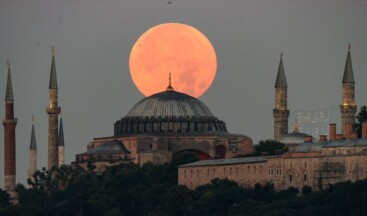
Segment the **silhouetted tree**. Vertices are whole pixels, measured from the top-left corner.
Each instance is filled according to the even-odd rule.
[[[358,133],[358,137],[361,138],[362,134],[362,124],[363,122],[367,122],[367,108],[366,106],[362,106],[360,109],[360,111],[357,115],[356,118],[356,122],[353,126],[354,131]]]

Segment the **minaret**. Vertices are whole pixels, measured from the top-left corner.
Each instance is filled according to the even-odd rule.
[[[58,162],[59,160],[58,164],[60,168],[64,163],[64,139],[63,126],[62,117],[60,114],[60,124],[58,138]]]
[[[28,174],[30,179],[34,178],[33,177],[33,174],[36,172],[37,168],[37,149],[35,133],[34,124],[34,118],[32,115],[32,125],[31,138],[29,152],[29,167]]]
[[[274,123],[274,139],[278,141],[281,137],[281,136],[288,133],[288,124],[289,110],[287,110],[287,84],[286,77],[284,71],[283,63],[282,56],[283,58],[283,53],[281,53],[280,57],[280,61],[277,76],[275,86],[275,108],[273,109]]]
[[[348,46],[348,52],[345,67],[342,84],[342,104],[340,105],[341,117],[341,130],[343,135],[345,131],[345,125],[346,123],[350,123],[354,124],[355,122],[355,116],[357,109],[355,102],[355,84],[351,58],[350,49],[350,43]]]
[[[4,186],[5,191],[9,192],[10,198],[11,203],[17,203],[17,195],[15,191],[16,181],[16,145],[15,128],[18,120],[14,116],[14,102],[12,86],[10,63],[8,59],[7,63],[8,67],[8,72],[5,101],[5,119],[3,120],[4,130],[4,145],[5,149],[4,152],[5,156],[5,160],[4,165],[5,165]]]
[[[58,90],[56,73],[55,58],[55,50],[52,46],[52,60],[50,77],[49,88],[49,106],[45,109],[49,116],[48,137],[48,168],[50,171],[53,167],[58,168],[58,143],[57,145],[58,139],[58,115],[62,109],[58,105]]]

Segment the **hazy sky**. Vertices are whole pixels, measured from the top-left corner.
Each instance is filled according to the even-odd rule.
[[[12,66],[13,89],[15,101],[15,114],[18,119],[16,131],[17,147],[17,181],[25,184],[28,167],[28,154],[31,132],[31,116],[35,115],[36,122],[35,126],[38,149],[38,168],[47,166],[47,137],[48,117],[45,111],[48,101],[48,88],[51,60],[51,46],[56,46],[56,62],[59,90],[59,103],[62,108],[66,149],[65,160],[68,164],[75,159],[75,154],[86,151],[86,145],[93,137],[112,136],[114,122],[124,116],[133,105],[144,97],[134,85],[129,74],[128,60],[131,48],[140,35],[152,26],[168,22],[179,22],[194,26],[207,36],[216,50],[218,62],[217,76],[210,89],[200,98],[218,118],[225,121],[230,132],[245,134],[253,138],[254,142],[273,137],[274,86],[280,51],[284,50],[284,65],[288,83],[288,106],[291,112],[296,109],[310,110],[339,105],[341,101],[341,82],[344,69],[348,43],[352,44],[351,52],[356,85],[356,99],[358,107],[367,104],[366,92],[367,88],[367,1],[256,1],[234,0],[168,0],[72,1],[34,1],[0,0],[0,99],[5,98],[6,76],[6,59],[10,59]],[[0,135],[0,185],[3,186],[3,131]],[[0,115],[4,118],[4,101],[0,106]]]

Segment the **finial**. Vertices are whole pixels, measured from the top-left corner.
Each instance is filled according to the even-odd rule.
[[[62,110],[60,108],[60,118],[62,118]]]
[[[283,55],[283,51],[281,51],[280,57],[282,60]]]
[[[169,74],[169,86],[171,86],[171,71]]]
[[[174,89],[171,85],[171,71],[169,74],[169,83],[167,89],[166,87],[166,91],[174,91]]]
[[[350,51],[351,45],[351,43],[348,43],[348,51]]]
[[[55,55],[55,47],[53,45],[51,48],[52,55]]]
[[[32,123],[33,125],[35,121],[34,116],[33,114],[32,116]]]
[[[7,59],[7,66],[9,70],[10,68],[10,61],[11,60]]]

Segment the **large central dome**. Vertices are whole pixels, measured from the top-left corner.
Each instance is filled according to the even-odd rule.
[[[225,123],[214,116],[206,105],[199,100],[186,94],[175,91],[169,84],[166,91],[161,92],[145,98],[141,100],[131,108],[127,115],[120,120],[116,121],[114,128],[114,136],[124,136],[134,134],[151,134],[192,133],[198,133],[209,132],[213,133],[222,132],[227,132]]]
[[[213,117],[213,115],[207,106],[199,100],[186,94],[174,91],[164,91],[145,98],[140,101],[135,105],[131,109],[125,117],[153,117],[157,118],[162,117],[209,117]]]

